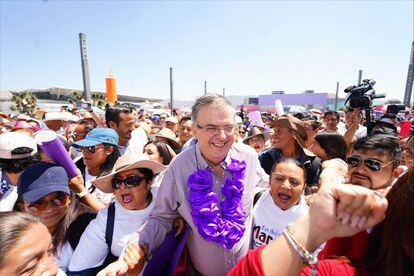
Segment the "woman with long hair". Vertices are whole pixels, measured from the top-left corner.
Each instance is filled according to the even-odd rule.
[[[342,135],[336,132],[321,132],[314,136],[314,142],[310,145],[308,149],[314,153],[318,157],[323,161],[330,160],[330,159],[339,158],[346,161],[347,145]]]
[[[166,143],[157,141],[149,141],[144,147],[144,152],[148,155],[150,160],[157,162],[164,165],[168,166],[171,161],[175,155],[175,154],[171,148]]]
[[[83,202],[93,210],[97,211],[110,203],[113,199],[113,195],[102,192],[90,182],[96,178],[101,177],[111,173],[115,163],[120,155],[119,151],[117,147],[118,143],[118,134],[112,128],[94,128],[84,139],[73,143],[73,147],[78,147],[82,152],[82,158],[76,162],[76,164],[80,171],[85,183],[77,186],[73,185],[71,187],[79,196]]]
[[[71,237],[68,233],[72,223],[86,210],[82,206],[77,204],[77,200],[71,197],[70,189],[68,185],[69,181],[67,174],[64,168],[55,164],[49,163],[41,162],[27,168],[21,175],[19,179],[18,190],[19,197],[17,203],[20,210],[38,217],[42,223],[46,226],[52,238],[53,244],[53,249],[51,250],[56,258],[59,266],[65,272],[68,265],[74,249],[76,246],[70,241]]]

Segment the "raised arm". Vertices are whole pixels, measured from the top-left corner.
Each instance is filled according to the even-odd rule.
[[[255,271],[256,274],[273,275],[298,275],[302,267],[304,261],[298,253],[307,251],[309,254],[315,251],[321,244],[334,237],[341,237],[350,236],[358,232],[373,226],[380,222],[383,218],[387,207],[387,202],[385,198],[364,187],[351,185],[338,185],[337,183],[327,182],[337,177],[337,169],[329,167],[322,172],[321,178],[324,182],[315,197],[314,202],[311,206],[308,214],[297,221],[287,228],[284,235],[282,235],[264,248],[261,252],[260,258],[255,259],[248,256],[244,259],[231,271],[230,275],[237,275],[244,271]]]

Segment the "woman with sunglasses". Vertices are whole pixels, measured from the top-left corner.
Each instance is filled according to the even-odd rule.
[[[157,188],[151,186],[154,175],[160,172],[167,167],[159,163],[149,160],[147,155],[141,154],[125,154],[116,161],[114,172],[108,175],[93,180],[91,183],[101,190],[106,193],[114,193],[115,197],[115,201],[107,207],[100,210],[95,220],[90,223],[83,234],[70,262],[69,271],[75,275],[82,273],[96,273],[103,267],[116,260],[122,252],[132,234],[144,224],[153,208],[157,190]]]
[[[74,248],[69,241],[71,238],[68,232],[71,225],[79,215],[83,213],[84,209],[80,206],[76,204],[76,200],[71,200],[70,191],[68,184],[69,180],[66,172],[64,168],[55,164],[49,163],[41,162],[27,168],[20,176],[18,186],[18,206],[20,210],[38,217],[47,228],[52,237],[53,245],[53,253],[57,260],[59,267],[66,272]]]
[[[118,135],[115,130],[108,128],[96,128],[91,130],[85,138],[73,143],[73,146],[79,148],[82,153],[82,158],[76,162],[76,164],[82,174],[85,184],[78,180],[78,185],[71,185],[71,187],[77,194],[81,201],[91,208],[92,210],[97,211],[109,204],[113,199],[113,194],[103,192],[90,183],[91,181],[98,177],[110,174],[120,154],[117,147],[118,143]]]

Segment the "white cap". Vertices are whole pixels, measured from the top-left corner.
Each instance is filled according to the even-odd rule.
[[[27,134],[19,132],[9,132],[0,134],[0,158],[5,159],[19,159],[26,158],[32,156],[37,153],[37,146],[35,140]],[[29,148],[29,150],[22,152],[17,152],[14,150],[21,148],[25,148]]]
[[[235,117],[235,123],[238,124],[242,124],[243,123],[241,117],[237,115]]]
[[[45,119],[43,120],[44,122],[48,121],[57,120],[65,120],[65,122],[68,118],[68,116],[64,113],[68,113],[66,112],[47,112],[45,115]]]
[[[172,116],[167,118],[166,117],[165,122],[170,122],[176,124],[178,124],[178,119],[176,117]]]

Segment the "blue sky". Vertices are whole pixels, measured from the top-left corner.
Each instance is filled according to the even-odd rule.
[[[204,81],[208,81],[207,92],[221,92],[224,87],[227,95],[249,95],[268,94],[274,90],[283,90],[290,93],[312,89],[318,92],[335,92],[336,82],[340,81],[340,89],[356,83],[359,69],[363,69],[363,78],[372,77],[377,81],[376,90],[387,94],[387,98],[403,99],[413,32],[413,1],[240,1],[74,1],[8,1],[0,0],[0,87],[3,91],[58,86],[82,89],[82,80],[78,33],[87,33],[91,89],[105,91],[105,74],[108,68],[114,68],[118,84],[118,93],[123,94],[162,98],[169,98],[169,66],[174,68],[175,98],[183,100],[190,100],[203,93]]]

